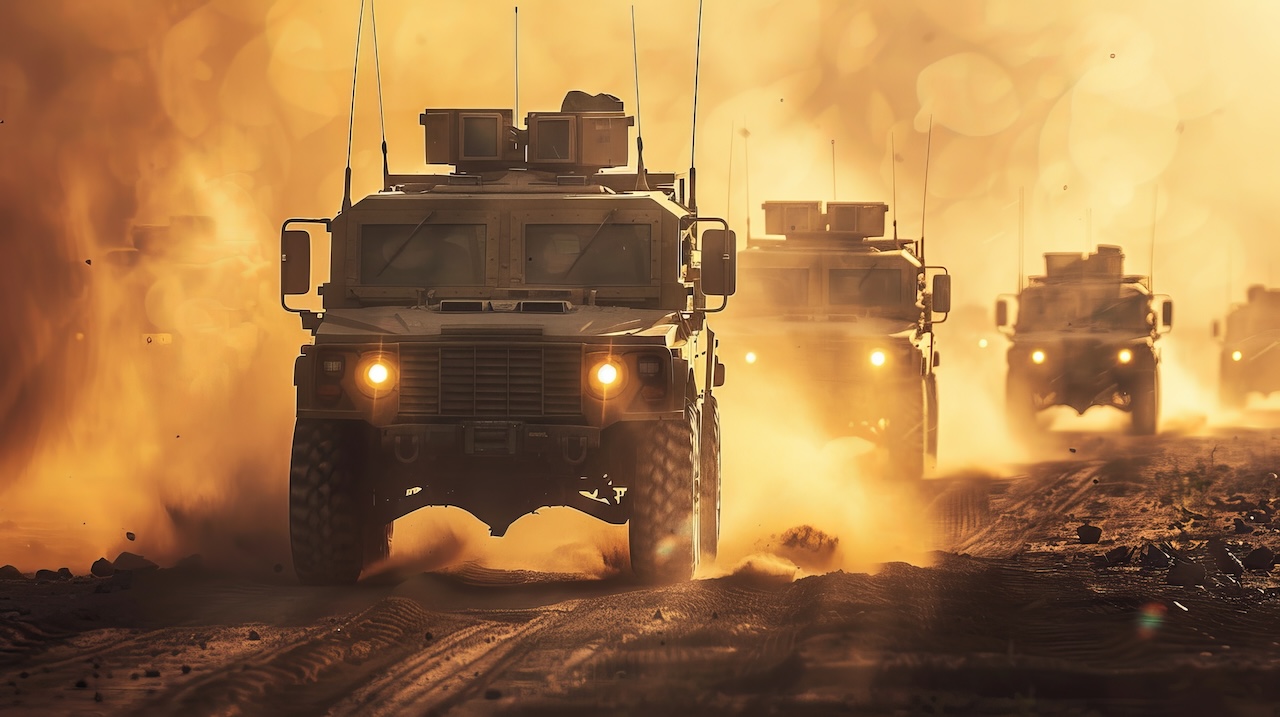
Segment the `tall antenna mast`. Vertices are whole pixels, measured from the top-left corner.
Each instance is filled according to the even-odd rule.
[[[361,0],[360,13],[357,31],[357,37],[353,67],[353,74],[349,118],[348,142],[344,182],[344,193],[342,207],[344,212],[351,208],[351,181],[352,177],[351,160],[353,136],[354,112],[356,89],[356,82],[358,75],[358,65],[364,13],[364,0]]]
[[[1154,292],[1154,265],[1156,234],[1157,211],[1159,187],[1157,182],[1153,188],[1152,208],[1150,232],[1151,233],[1149,250],[1150,254],[1149,261],[1149,290]]]
[[[726,174],[726,197],[725,218],[731,217],[732,178],[733,149],[734,147],[734,135],[736,128],[736,123],[731,120],[731,127],[728,160],[728,166]]]
[[[893,210],[893,216],[892,223],[894,232],[893,237],[896,242],[898,238],[896,212],[897,203],[896,200],[896,163],[897,159],[896,152],[896,142],[893,134],[891,131],[891,179]]]
[[[928,130],[923,182],[921,223],[920,244],[920,260],[923,265],[925,262],[925,231],[924,233],[927,202],[927,189],[931,149],[931,145],[933,118],[931,114]]]
[[[1092,208],[1088,207],[1086,210],[1086,241],[1085,252],[1087,255],[1092,247]]]
[[[647,172],[645,168],[643,157],[643,150],[640,89],[638,67],[638,48],[636,36],[635,7],[631,5],[631,25],[633,44],[633,64],[635,79],[637,138],[637,170],[636,191],[650,191],[647,182]]]
[[[833,200],[837,199],[836,176],[836,159],[835,138],[830,139],[831,147],[832,184],[832,198]]]
[[[383,163],[383,191],[390,189],[390,176],[388,160],[388,152],[385,128],[385,118],[380,70],[380,65],[376,23],[376,0],[370,0],[370,10],[375,60],[375,66],[379,108],[379,114],[381,133],[381,147]]]
[[[1024,230],[1025,224],[1025,219],[1024,196],[1025,187],[1020,186],[1019,191],[1018,238],[1018,280],[1017,289],[1020,293],[1024,286],[1025,236]]]
[[[700,66],[700,50],[703,8],[703,0],[699,0],[699,6],[695,50],[695,71],[692,108],[691,145],[691,155],[689,181],[690,192],[689,196],[691,213],[697,215],[696,189],[697,185],[696,174],[696,127],[698,92],[698,85]]]
[[[745,125],[745,118],[743,127],[740,132],[744,138],[744,175],[746,210],[746,226],[747,236],[751,237],[750,223],[752,212],[752,207],[750,199],[750,179],[751,177],[749,163],[749,138],[751,133]]]
[[[514,121],[519,122],[519,64],[518,57],[519,51],[518,40],[519,36],[518,29],[518,6],[514,6],[514,26],[513,30],[514,40],[514,110]]]

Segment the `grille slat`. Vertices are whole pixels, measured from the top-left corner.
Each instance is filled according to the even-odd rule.
[[[447,346],[439,347],[401,345],[400,414],[408,416],[463,416],[508,417],[569,416],[581,414],[581,372],[582,352],[580,347]]]

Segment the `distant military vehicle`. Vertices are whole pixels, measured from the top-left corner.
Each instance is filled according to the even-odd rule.
[[[1052,406],[1069,406],[1082,415],[1091,406],[1110,406],[1131,413],[1133,433],[1146,436],[1157,432],[1159,411],[1159,336],[1171,329],[1173,305],[1168,297],[1151,294],[1149,277],[1123,274],[1123,253],[1119,246],[1099,245],[1095,253],[1055,252],[1045,254],[1046,275],[1032,277],[1016,297],[1001,297],[996,304],[996,325],[1009,336],[1006,408],[1011,430],[1029,434],[1038,424],[1037,413]]]
[[[850,436],[862,437],[886,449],[895,475],[912,480],[922,478],[927,456],[937,457],[938,399],[935,371],[941,357],[934,344],[935,315],[950,311],[950,276],[944,273],[933,276],[932,291],[926,290],[926,269],[946,269],[924,266],[917,241],[884,238],[886,203],[826,202],[824,213],[822,202],[764,202],[766,237],[751,237],[739,260],[742,289],[720,330],[727,353],[751,381],[752,369],[775,378],[781,366],[804,395],[795,397],[812,408],[826,439]]]
[[[419,116],[426,134],[426,163],[454,165],[451,175],[389,175],[386,190],[360,200],[330,220],[289,219],[282,228],[282,295],[310,292],[309,232],[290,228],[308,223],[330,233],[330,277],[320,288],[324,311],[299,313],[315,338],[296,361],[297,413],[290,478],[290,530],[295,571],[305,583],[353,583],[365,565],[388,554],[392,520],[424,506],[456,506],[472,513],[500,537],[517,518],[546,506],[570,506],[611,523],[629,522],[630,566],[645,582],[690,579],[700,556],[715,556],[718,535],[720,474],[719,418],[713,388],[724,382],[706,297],[733,295],[736,248],[725,221],[698,216],[680,178],[666,174],[600,172],[627,165],[630,118],[615,96],[569,92],[559,112],[529,112],[524,127],[515,126],[511,109],[427,109]]]
[[[1214,321],[1213,334],[1222,341],[1219,393],[1220,403],[1225,408],[1240,408],[1244,406],[1248,393],[1255,392],[1266,395],[1280,389],[1280,289],[1269,289],[1261,285],[1252,285],[1247,292],[1247,302],[1233,306],[1226,318],[1225,334],[1220,323]]]

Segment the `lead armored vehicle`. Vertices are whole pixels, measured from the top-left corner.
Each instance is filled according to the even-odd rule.
[[[1037,413],[1052,406],[1069,406],[1081,415],[1092,406],[1110,406],[1131,414],[1133,434],[1152,435],[1158,430],[1160,352],[1156,340],[1172,326],[1172,302],[1165,296],[1151,294],[1149,277],[1123,274],[1123,252],[1119,246],[1099,245],[1095,253],[1054,252],[1045,254],[1046,275],[1032,277],[1016,297],[1001,297],[996,304],[996,325],[1010,337],[1006,394],[1007,417],[1012,431],[1028,434],[1039,425]]]
[[[1224,333],[1220,323],[1215,320],[1213,328],[1214,336],[1222,341],[1219,393],[1221,406],[1236,409],[1243,407],[1249,393],[1254,392],[1266,395],[1280,389],[1280,289],[1269,289],[1261,285],[1254,285],[1248,288],[1246,303],[1234,305],[1226,317]]]
[[[886,203],[826,202],[807,202],[765,202],[765,237],[752,237],[739,257],[742,288],[720,330],[728,356],[750,381],[775,381],[784,373],[793,384],[791,398],[810,408],[813,421],[826,439],[852,436],[867,439],[884,450],[895,477],[911,480],[922,478],[927,457],[937,457],[938,399],[935,369],[941,360],[934,343],[935,316],[950,311],[950,275],[934,274],[931,292],[926,281],[927,270],[946,270],[924,266],[919,241],[884,238]]]
[[[447,175],[387,175],[386,188],[323,220],[289,219],[282,228],[282,295],[309,293],[310,241],[328,238],[330,274],[319,290],[324,310],[299,312],[314,339],[296,360],[297,414],[290,473],[290,531],[295,571],[305,583],[348,583],[389,551],[392,520],[425,506],[456,506],[473,514],[500,537],[514,520],[545,506],[570,506],[614,524],[629,522],[630,565],[642,581],[690,579],[700,557],[715,555],[719,521],[720,449],[714,388],[724,381],[707,315],[734,293],[734,240],[724,221],[697,216],[692,193],[672,174],[601,172],[628,164],[629,117],[616,97],[569,92],[559,112],[530,112],[521,128],[507,109],[428,109],[422,113],[428,165],[454,165]]]

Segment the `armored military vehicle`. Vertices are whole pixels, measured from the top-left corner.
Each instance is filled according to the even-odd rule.
[[[1280,289],[1269,289],[1261,285],[1252,285],[1247,292],[1247,302],[1233,307],[1226,317],[1225,334],[1220,323],[1215,321],[1213,327],[1214,336],[1222,341],[1219,391],[1220,403],[1225,408],[1237,409],[1243,407],[1249,393],[1254,392],[1266,395],[1280,389],[1280,313]]]
[[[927,456],[937,457],[938,399],[935,369],[941,360],[934,343],[935,316],[950,311],[950,275],[934,274],[931,292],[927,289],[926,272],[945,268],[924,266],[918,241],[884,238],[886,203],[828,202],[812,202],[764,202],[765,237],[751,237],[739,260],[742,288],[720,329],[729,363],[743,373],[744,381],[777,379],[779,368],[795,381],[798,402],[810,407],[824,439],[852,436],[868,439],[885,450],[894,477],[916,480],[923,476]]]
[[[1039,425],[1037,413],[1052,406],[1069,406],[1082,415],[1091,406],[1110,406],[1131,413],[1134,434],[1149,435],[1156,433],[1159,413],[1159,337],[1172,326],[1172,302],[1165,296],[1152,294],[1148,277],[1123,274],[1123,252],[1119,246],[1099,245],[1094,253],[1056,252],[1045,254],[1046,275],[1032,277],[1016,297],[1001,297],[996,304],[996,324],[1012,341],[1007,353],[1006,410],[1011,430],[1030,435]]]
[[[366,565],[388,554],[392,520],[424,506],[455,506],[469,511],[500,537],[513,521],[544,506],[570,506],[614,524],[629,523],[630,564],[641,581],[690,579],[701,556],[715,556],[718,533],[720,482],[719,418],[713,389],[725,376],[707,320],[734,292],[735,239],[723,220],[697,216],[692,184],[686,200],[683,177],[643,172],[602,172],[627,165],[630,118],[617,98],[573,91],[558,112],[530,112],[521,128],[505,109],[427,109],[422,113],[428,165],[454,165],[449,175],[388,175],[386,188],[323,220],[289,219],[282,228],[282,298],[310,292],[310,241],[329,235],[330,276],[320,288],[323,312],[301,311],[303,325],[315,335],[296,360],[297,412],[290,477],[290,530],[295,571],[304,583],[351,583]]]

